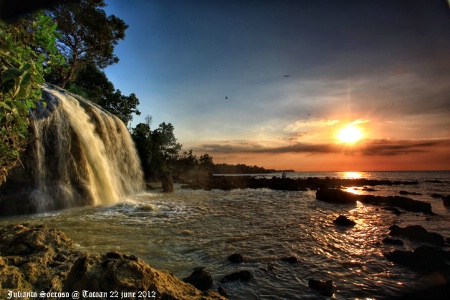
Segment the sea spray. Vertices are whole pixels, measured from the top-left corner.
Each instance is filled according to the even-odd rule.
[[[139,160],[130,135],[125,125],[121,120],[107,112],[100,107],[81,97],[76,96],[59,89],[52,88],[45,86],[43,90],[44,99],[53,111],[43,118],[36,118],[33,123],[33,129],[35,137],[34,145],[35,167],[34,176],[36,189],[31,193],[31,198],[37,212],[86,205],[106,205],[115,203],[128,194],[134,193],[143,189],[143,176]]]

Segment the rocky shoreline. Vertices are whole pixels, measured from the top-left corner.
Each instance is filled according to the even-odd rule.
[[[200,189],[210,190],[211,189],[220,189],[225,190],[249,188],[266,188],[278,190],[285,190],[298,191],[310,189],[315,190],[322,187],[334,188],[358,186],[399,185],[415,185],[420,184],[416,181],[399,181],[381,180],[363,179],[365,178],[355,179],[325,178],[310,177],[306,178],[283,178],[274,176],[271,178],[259,178],[254,175],[226,176],[213,175],[208,176],[198,177],[183,180],[183,188]]]
[[[228,299],[213,290],[201,291],[192,285],[184,282],[169,272],[154,269],[146,262],[133,255],[127,255],[116,252],[109,252],[103,255],[92,255],[77,249],[72,241],[61,231],[49,228],[45,225],[18,224],[20,225],[8,225],[0,227],[0,299],[36,299],[42,296],[54,299],[76,299],[76,294],[81,299],[108,299],[116,297],[126,299],[193,299]]]

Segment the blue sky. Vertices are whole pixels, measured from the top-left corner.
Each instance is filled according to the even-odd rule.
[[[404,1],[400,0],[332,1],[257,1],[107,0],[107,13],[121,17],[129,26],[125,38],[115,49],[120,62],[104,70],[109,78],[125,95],[134,92],[140,100],[141,117],[136,117],[134,123],[142,122],[147,114],[152,116],[154,129],[162,122],[173,123],[177,138],[186,150],[193,149],[197,154],[210,153],[216,162],[245,163],[277,168],[292,168],[301,170],[450,169],[450,75],[450,13],[447,1],[432,0]],[[365,135],[362,141],[351,145],[344,145],[335,139],[338,129],[354,121]]]

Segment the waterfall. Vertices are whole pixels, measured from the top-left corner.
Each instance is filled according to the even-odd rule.
[[[25,205],[30,212],[42,212],[64,208],[88,205],[107,205],[115,203],[129,194],[136,193],[144,188],[143,175],[140,162],[131,137],[124,123],[119,119],[95,104],[83,98],[53,87],[43,86],[43,99],[47,104],[45,108],[39,106],[34,115],[32,126],[34,140],[29,155],[33,159],[24,166],[31,174],[33,188],[28,193],[28,203]]]

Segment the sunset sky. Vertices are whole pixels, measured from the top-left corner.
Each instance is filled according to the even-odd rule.
[[[140,100],[141,117],[135,117],[133,125],[144,121],[145,115],[151,115],[153,130],[162,122],[171,122],[175,128],[175,134],[185,150],[193,149],[196,155],[207,153],[213,156],[215,162],[242,163],[278,169],[294,169],[298,171],[340,171],[450,169],[450,8],[447,0],[384,0],[244,1],[106,0],[108,14],[115,14],[129,25],[126,38],[116,48],[119,63],[104,70],[110,79],[125,95],[134,92]],[[345,142],[337,138],[339,130],[351,123],[360,131],[361,139],[353,142]]]

